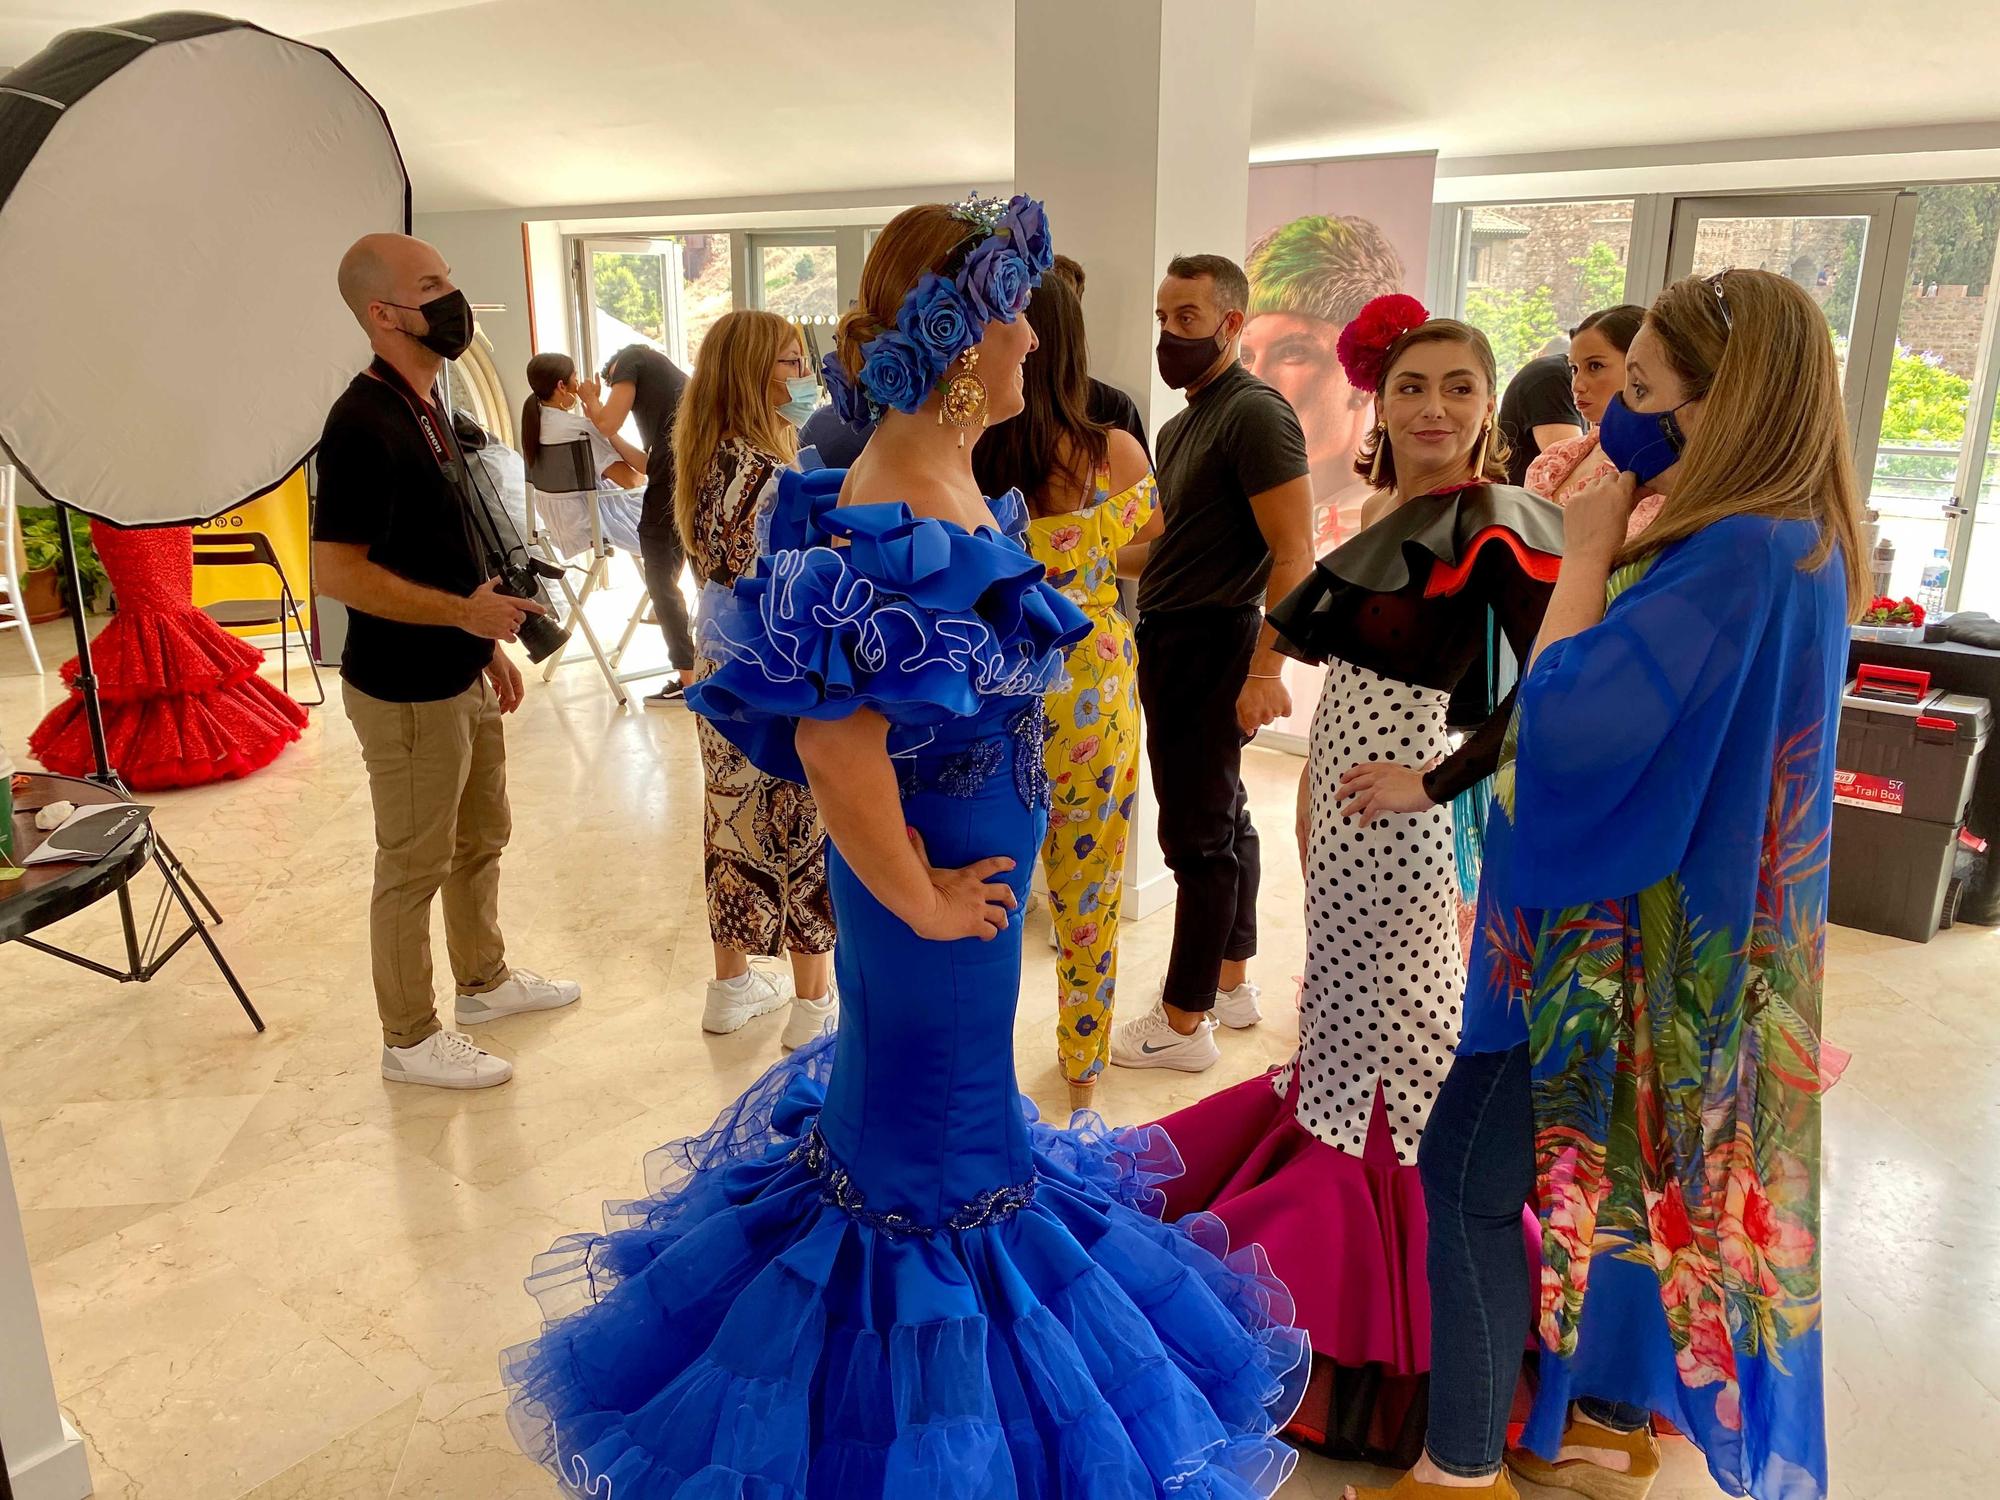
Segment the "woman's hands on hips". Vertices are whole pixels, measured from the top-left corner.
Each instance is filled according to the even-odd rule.
[[[1387,762],[1372,762],[1355,765],[1342,775],[1336,789],[1336,799],[1344,818],[1351,822],[1370,824],[1389,815],[1421,813],[1436,805],[1423,784],[1423,773],[1413,767]]]
[[[931,865],[922,836],[912,827],[907,833],[917,855],[928,871],[931,899],[930,905],[907,920],[918,936],[938,942],[973,937],[989,942],[1003,932],[1018,901],[1010,887],[996,878],[1015,869],[1015,861],[1006,857],[990,857],[958,869],[940,869]]]

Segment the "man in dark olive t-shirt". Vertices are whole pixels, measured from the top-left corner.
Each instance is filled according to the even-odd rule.
[[[652,707],[678,701],[692,680],[695,652],[686,603],[680,587],[686,560],[674,513],[673,421],[689,377],[661,352],[643,343],[622,347],[604,367],[603,377],[607,390],[596,423],[608,435],[621,429],[629,413],[634,418],[647,453],[647,480],[638,527],[643,575],[676,677],[646,701]]]
[[[1241,778],[1241,749],[1258,729],[1290,712],[1279,653],[1262,638],[1264,601],[1289,594],[1311,570],[1312,487],[1301,425],[1286,399],[1240,366],[1237,355],[1249,298],[1243,270],[1221,256],[1191,256],[1173,260],[1157,296],[1161,378],[1187,392],[1187,407],[1164,424],[1158,438],[1156,472],[1165,527],[1144,565],[1138,591],[1137,684],[1145,718],[1149,764],[1159,803],[1158,838],[1178,891],[1171,955],[1159,1008],[1114,1028],[1110,1060],[1117,1065],[1201,1071],[1219,1059],[1212,1022],[1239,1029],[1256,1023],[1261,1013],[1246,968],[1256,949],[1260,851]]]

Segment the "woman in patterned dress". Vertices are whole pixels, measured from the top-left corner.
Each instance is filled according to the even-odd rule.
[[[1039,343],[1022,368],[1027,406],[1022,415],[983,436],[975,456],[975,473],[987,495],[1019,489],[1033,516],[1025,541],[1034,557],[1046,565],[1049,581],[1086,613],[1092,631],[1067,654],[1068,686],[1047,694],[1050,735],[1046,752],[1053,797],[1043,856],[1057,947],[1058,1056],[1074,1108],[1088,1108],[1108,1055],[1116,983],[1123,866],[1137,781],[1140,738],[1132,628],[1119,609],[1118,579],[1136,575],[1161,524],[1148,455],[1132,435],[1089,418],[1087,347],[1080,302],[1064,280],[1052,276],[1035,293],[1026,315]]]
[[[705,777],[704,875],[716,973],[707,988],[703,1030],[725,1035],[788,1001],[777,979],[751,968],[748,957],[790,954],[794,983],[782,1047],[796,1049],[834,1024],[837,1009],[831,981],[835,926],[825,869],[825,833],[810,790],[760,772],[704,718],[696,723]],[[737,310],[719,320],[704,339],[702,357],[678,408],[673,435],[676,516],[689,560],[708,591],[728,589],[751,568],[759,552],[759,522],[796,450],[794,387],[813,385],[797,328],[773,313]],[[704,651],[697,677],[715,670]]]
[[[1573,331],[1569,356],[1573,398],[1579,411],[1591,425],[1588,431],[1545,448],[1527,469],[1523,487],[1563,507],[1596,481],[1616,475],[1617,468],[1604,454],[1597,430],[1609,401],[1623,388],[1626,354],[1644,318],[1645,309],[1624,303],[1589,315]],[[1663,506],[1665,497],[1654,491],[1644,496],[1633,509],[1627,530],[1633,538],[1645,529]]]

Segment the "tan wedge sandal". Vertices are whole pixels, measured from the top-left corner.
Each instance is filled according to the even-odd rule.
[[[1506,1465],[1522,1478],[1539,1486],[1581,1494],[1589,1500],[1645,1500],[1661,1467],[1661,1451],[1649,1425],[1624,1434],[1572,1416],[1562,1436],[1562,1446],[1623,1452],[1630,1458],[1630,1468],[1618,1471],[1582,1458],[1551,1463],[1524,1449],[1509,1449],[1505,1456]]]
[[[1494,1484],[1486,1488],[1466,1488],[1440,1485],[1418,1481],[1412,1473],[1405,1473],[1392,1488],[1385,1489],[1357,1486],[1353,1487],[1357,1500],[1520,1500],[1520,1495],[1504,1467],[1496,1476]]]

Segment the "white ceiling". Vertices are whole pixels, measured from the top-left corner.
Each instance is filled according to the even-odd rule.
[[[1013,85],[1011,5],[901,0],[236,0],[250,20],[328,46],[387,108],[410,165],[420,210],[651,203],[1009,179]],[[1960,0],[1944,7],[1901,0],[1678,0],[1671,7],[1547,0],[1435,0],[1413,7],[1340,0],[1259,0],[1252,154],[1259,160],[1431,147],[1457,157],[1977,122],[2000,118],[2000,0]],[[0,61],[24,60],[62,28],[106,20],[105,0],[8,0],[0,19]]]

